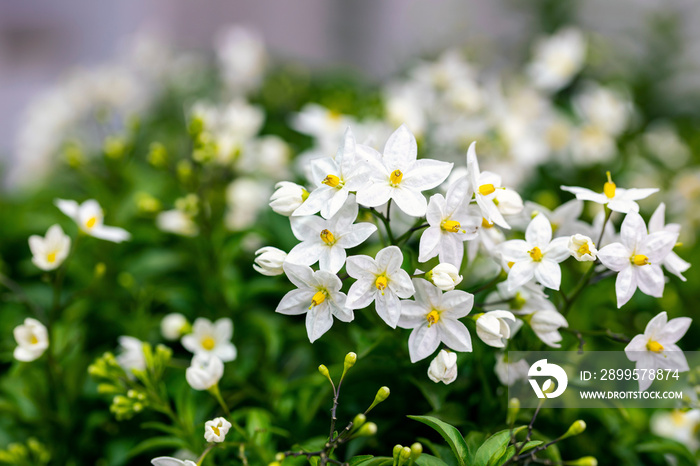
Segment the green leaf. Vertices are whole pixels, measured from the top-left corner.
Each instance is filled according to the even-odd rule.
[[[188,446],[182,439],[175,437],[164,436],[160,437],[155,437],[145,440],[130,450],[129,455],[132,458],[152,449],[156,449],[173,448],[171,449],[187,448]]]
[[[434,456],[427,454],[421,454],[416,460],[415,464],[419,466],[447,466],[447,463],[440,459]]]
[[[375,458],[371,455],[359,455],[361,456],[356,456],[350,459],[351,460],[347,463],[351,466],[356,466],[361,463],[373,458]]]
[[[504,430],[500,431],[488,438],[477,450],[473,460],[473,466],[488,466],[493,464],[504,455],[511,438],[511,432],[509,428]],[[513,436],[514,436],[525,428],[525,426],[521,426],[513,429]]]
[[[516,449],[514,445],[510,445],[505,451],[505,454],[502,455],[495,464],[499,466],[503,465],[508,460],[515,455]],[[531,441],[526,443],[522,449],[519,454],[522,454],[542,444],[543,442],[539,440]]]
[[[393,464],[393,459],[388,457],[373,457],[370,455],[366,455],[370,458],[364,457],[356,457],[348,463],[352,466],[384,466]],[[365,458],[358,462],[352,462],[358,458]]]
[[[662,440],[655,440],[642,443],[636,446],[636,451],[643,453],[671,454],[679,460],[679,464],[684,466],[691,465],[695,465],[696,461],[691,453],[686,446],[678,442],[668,439],[664,439]]]
[[[438,432],[446,440],[456,457],[460,466],[465,466],[469,453],[467,445],[463,437],[457,428],[438,419],[430,416],[410,416],[409,414],[408,418],[421,422],[429,426]]]

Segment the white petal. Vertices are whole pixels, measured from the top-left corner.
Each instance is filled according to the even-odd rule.
[[[643,238],[646,236],[647,230],[643,218],[638,213],[630,212],[626,216],[621,225],[620,234],[622,243],[626,246],[629,251],[635,251]]]
[[[662,201],[659,205],[650,218],[648,224],[649,232],[652,233],[658,231],[663,231],[665,224],[665,205]]]
[[[394,189],[391,195],[397,206],[406,214],[415,217],[421,217],[425,215],[427,208],[427,202],[424,196],[419,191],[406,187],[401,186]]]
[[[342,268],[345,263],[346,255],[345,249],[337,244],[336,245],[329,247],[323,249],[319,259],[319,269],[323,271],[327,271],[334,274],[338,272]]]
[[[469,314],[473,307],[474,299],[473,295],[464,291],[459,290],[447,291],[442,296],[442,309],[444,310],[443,314],[448,317],[456,319],[464,317]]]
[[[129,240],[131,237],[130,233],[125,230],[121,228],[101,225],[103,226],[97,226],[91,229],[89,233],[92,236],[101,239],[113,242],[118,243]]]
[[[612,243],[600,249],[597,256],[604,266],[612,270],[619,272],[631,266],[630,262],[631,252],[622,243]]]
[[[455,351],[468,352],[472,352],[472,347],[471,338],[468,330],[464,324],[456,319],[444,318],[437,322],[434,326],[438,327],[440,333],[440,337],[443,343]]]
[[[560,238],[555,238],[543,252],[546,259],[559,263],[565,260],[571,256],[570,252],[568,248],[569,237],[562,237]]]
[[[357,191],[357,202],[362,205],[368,207],[376,207],[387,203],[392,196],[394,190],[388,183],[388,177],[387,180],[381,181],[383,182],[374,181]]]
[[[377,270],[391,272],[400,268],[403,262],[403,255],[400,249],[396,246],[388,246],[377,253],[376,258]]]
[[[438,254],[438,247],[440,243],[441,236],[440,227],[430,227],[425,230],[421,236],[419,244],[419,262],[425,262],[434,257]]]
[[[632,188],[624,190],[624,199],[634,201],[643,199],[659,191],[659,189],[655,188],[637,189],[639,188]]]
[[[624,304],[628,302],[636,290],[637,286],[636,280],[631,266],[620,271],[617,276],[616,281],[616,291],[618,308],[621,308]]]
[[[427,321],[425,323],[415,328],[412,332],[408,340],[410,358],[412,363],[422,360],[429,356],[438,348],[440,341],[437,325],[436,324],[428,328]]]
[[[650,264],[649,265],[639,266],[634,266],[634,270],[636,277],[637,284],[640,290],[647,295],[659,298],[662,297],[665,282],[661,266]]]
[[[290,217],[290,223],[293,234],[298,240],[303,241],[319,238],[318,237],[321,231],[327,227],[327,222],[320,217],[313,215],[308,216],[294,217]]]
[[[291,262],[283,262],[283,269],[288,279],[296,286],[300,288],[310,287],[313,280],[313,271],[309,266],[295,264]]]
[[[312,299],[315,293],[313,290],[303,289],[297,289],[289,292],[283,297],[275,311],[276,312],[287,315],[298,315],[306,313],[312,302]],[[185,343],[185,337],[183,337],[183,346]]]
[[[357,223],[359,224],[352,225],[347,233],[343,233],[341,237],[337,241],[337,245],[343,248],[350,248],[355,247],[362,243],[366,240],[377,230],[376,226],[370,223]]]
[[[401,184],[415,190],[422,191],[434,188],[442,183],[448,177],[454,164],[446,162],[428,159],[422,159],[415,162],[409,171],[405,174]]]
[[[370,256],[362,255],[355,255],[347,258],[346,265],[346,270],[349,276],[358,279],[365,277],[375,276],[380,270],[375,261]]]
[[[368,306],[374,300],[376,289],[371,280],[361,279],[352,284],[348,292],[346,306],[350,309],[362,309]]]
[[[378,294],[375,305],[377,314],[382,318],[386,324],[393,328],[396,328],[400,317],[402,308],[401,303],[392,290],[387,288],[384,292],[384,295]]]
[[[546,287],[551,289],[558,290],[561,283],[561,269],[559,265],[554,262],[544,259],[537,264],[534,271],[534,275],[538,282],[539,282]]]
[[[391,134],[384,147],[383,156],[386,166],[402,166],[410,163],[416,160],[417,154],[417,144],[414,136],[404,123],[398,129]]]
[[[546,216],[542,214],[538,214],[530,223],[527,228],[525,234],[525,239],[530,246],[536,246],[544,249],[550,243],[552,236],[552,230],[551,225]]]
[[[508,290],[513,291],[531,280],[535,275],[536,264],[533,261],[528,260],[524,261],[516,262],[511,268],[508,274]]]
[[[321,305],[313,307],[307,314],[306,319],[306,323],[307,333],[311,343],[315,341],[328,331],[333,326],[333,318],[329,308],[328,304],[324,302]]]
[[[661,331],[656,333],[655,337],[660,343],[666,347],[670,344],[674,344],[683,337],[689,328],[692,322],[692,319],[687,317],[678,317],[670,320]]]
[[[298,265],[309,266],[319,261],[324,252],[328,247],[318,242],[305,241],[296,245],[288,254],[285,263],[298,264]]]
[[[53,202],[59,209],[63,213],[67,216],[76,221],[77,221],[79,209],[79,204],[73,200],[69,200],[57,199]]]

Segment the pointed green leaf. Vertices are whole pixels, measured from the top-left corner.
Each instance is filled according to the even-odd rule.
[[[452,450],[456,457],[460,466],[465,466],[469,453],[467,445],[463,437],[457,428],[434,417],[428,416],[407,416],[411,419],[419,421],[429,426],[438,432],[446,441]]]

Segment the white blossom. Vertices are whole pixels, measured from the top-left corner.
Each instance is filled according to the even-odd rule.
[[[479,337],[483,342],[490,346],[502,348],[505,347],[506,341],[511,337],[511,328],[508,322],[515,323],[515,317],[511,312],[503,310],[493,310],[485,313],[479,316],[476,321],[476,330]]]
[[[447,385],[455,381],[458,375],[457,362],[457,354],[443,349],[438,354],[431,362],[428,371],[428,376],[433,382],[437,383],[442,382]]]
[[[220,443],[224,441],[227,434],[232,425],[229,421],[222,417],[217,417],[216,419],[210,420],[205,423],[205,431],[204,437],[207,442]]]
[[[158,229],[165,232],[172,233],[183,236],[194,237],[199,233],[199,230],[191,215],[178,209],[174,209],[158,213],[156,219],[156,225]]]
[[[571,254],[577,261],[595,261],[598,251],[593,241],[590,237],[580,234],[576,234],[569,237],[568,247]]]
[[[665,231],[677,234],[680,234],[680,225],[675,223],[665,224],[665,204],[661,203],[654,212],[651,217],[648,224],[649,229],[649,233],[654,233],[662,231]],[[675,252],[671,251],[665,257],[662,262],[665,269],[671,273],[679,277],[682,281],[686,281],[686,278],[681,274],[690,268],[691,264],[682,259]]]
[[[468,178],[474,193],[477,204],[481,210],[483,219],[484,217],[489,223],[493,223],[509,230],[510,227],[499,210],[495,201],[497,189],[502,189],[500,176],[494,173],[487,171],[480,171],[475,148],[476,143],[472,141],[467,153],[467,160]]]
[[[259,249],[255,252],[256,256],[253,267],[256,271],[263,275],[270,276],[276,276],[284,273],[282,266],[288,255],[283,250],[269,246],[267,246]]]
[[[464,279],[459,273],[459,269],[450,263],[440,263],[425,274],[425,278],[443,291],[451,291]]]
[[[270,198],[270,207],[277,213],[281,215],[288,216],[292,215],[304,202],[308,198],[309,193],[304,187],[292,182],[284,181],[276,183],[275,187],[276,189]]]
[[[117,227],[106,226],[103,224],[104,216],[102,209],[97,201],[91,199],[79,204],[73,200],[56,199],[55,204],[63,213],[75,221],[81,231],[91,236],[113,242],[118,243],[131,239],[131,235],[126,231]]]
[[[561,186],[561,189],[575,194],[577,199],[585,201],[586,200],[601,204],[607,206],[610,210],[623,213],[635,212],[639,212],[639,206],[636,201],[643,199],[657,192],[657,188],[640,189],[634,188],[630,189],[618,188],[612,180],[609,172],[607,172],[608,180],[604,185],[603,193],[597,193],[586,188],[578,187]]]
[[[181,460],[176,458],[170,457],[158,457],[152,459],[151,462],[154,466],[197,466],[195,462],[190,460]]]
[[[217,384],[223,375],[224,369],[224,364],[217,356],[211,353],[200,353],[194,355],[190,366],[186,370],[186,379],[191,388],[198,390],[207,390]]]
[[[120,336],[118,339],[120,352],[116,358],[119,365],[130,375],[132,370],[144,370],[146,366],[146,362],[143,350],[144,342],[136,338],[129,336]]]
[[[192,333],[182,337],[181,343],[187,350],[195,354],[212,354],[217,356],[224,362],[232,361],[236,359],[237,355],[237,350],[231,341],[233,334],[233,324],[230,318],[221,318],[212,323],[210,320],[200,317],[195,320],[192,327]]]
[[[32,261],[40,270],[49,271],[58,268],[67,258],[70,251],[71,241],[70,237],[65,234],[60,226],[56,224],[50,227],[44,237],[33,235],[29,237],[29,246],[33,256]]]
[[[501,384],[508,386],[512,385],[519,380],[527,380],[530,365],[526,360],[522,359],[515,362],[509,362],[506,360],[507,354],[503,353],[496,357],[496,362],[494,370]]]
[[[547,91],[555,92],[569,84],[573,78],[583,67],[586,51],[586,41],[581,31],[574,28],[566,28],[558,31],[551,36],[539,39],[534,46],[534,57],[528,68],[528,73],[536,87]]]
[[[565,317],[555,310],[539,310],[529,316],[529,323],[532,329],[541,341],[550,346],[556,348],[562,346],[558,343],[563,339],[558,329],[562,327],[568,327],[568,323]]]
[[[15,359],[25,362],[29,362],[37,359],[45,352],[49,345],[48,331],[44,325],[35,319],[31,318],[26,318],[23,324],[14,328],[13,333],[16,342],[18,346],[14,349],[13,355]]]
[[[165,339],[173,341],[179,339],[184,332],[189,328],[189,323],[186,317],[180,313],[170,313],[163,317],[161,321],[161,333]]]

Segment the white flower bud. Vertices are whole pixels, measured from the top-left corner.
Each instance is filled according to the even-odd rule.
[[[161,332],[164,338],[171,341],[179,339],[182,334],[187,330],[189,323],[184,315],[177,313],[170,313],[163,318],[161,322]]]
[[[202,353],[194,355],[190,366],[186,371],[186,380],[191,387],[196,390],[206,390],[217,384],[223,375],[224,369],[224,365],[220,358],[212,354]]]
[[[569,240],[568,247],[573,257],[579,261],[595,261],[598,251],[595,246],[595,245],[590,237],[580,234],[572,235]]]
[[[432,282],[435,286],[444,291],[451,291],[462,281],[463,277],[459,274],[459,270],[453,265],[449,263],[440,263],[426,274],[426,278]]]
[[[449,352],[443,349],[438,354],[431,362],[428,371],[428,377],[435,383],[443,382],[445,384],[450,384],[457,378],[457,354],[453,352]]]
[[[256,256],[253,267],[258,272],[267,276],[276,276],[284,273],[282,266],[288,254],[279,249],[269,246],[260,249],[255,252]]]
[[[290,182],[282,181],[275,185],[276,190],[270,198],[270,207],[278,214],[286,216],[291,216],[294,211],[305,201],[309,194],[309,192],[303,187],[297,184]]]
[[[505,341],[511,336],[511,329],[507,321],[515,322],[515,317],[511,312],[503,310],[494,310],[481,315],[476,322],[476,328],[477,334],[482,341],[488,345],[495,347],[505,347]]]
[[[156,227],[162,231],[179,235],[192,237],[197,235],[199,231],[197,226],[190,215],[178,209],[174,209],[159,213],[156,219]]]
[[[494,202],[502,215],[515,215],[521,213],[524,207],[522,198],[516,191],[506,188],[504,189],[497,189]]]
[[[220,443],[224,441],[227,433],[232,425],[231,423],[222,417],[218,417],[205,423],[205,432],[204,437],[207,442],[213,442]]]
[[[32,318],[25,318],[23,325],[16,326],[13,332],[16,341],[18,345],[14,351],[14,358],[20,361],[27,362],[35,360],[41,356],[48,347],[49,343],[48,334],[46,327],[38,321]]]
[[[557,348],[561,346],[558,342],[562,339],[561,334],[557,331],[561,327],[568,327],[568,323],[564,316],[555,310],[541,310],[534,313],[530,316],[530,325],[532,329],[543,342],[549,346]]]

